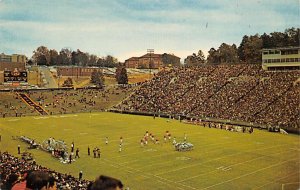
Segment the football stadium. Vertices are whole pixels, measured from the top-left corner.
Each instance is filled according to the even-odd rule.
[[[91,1],[85,0],[63,1],[54,0],[48,1],[0,0],[0,190],[200,190],[300,190],[300,28],[294,27],[299,25],[299,2],[295,1],[201,1]]]

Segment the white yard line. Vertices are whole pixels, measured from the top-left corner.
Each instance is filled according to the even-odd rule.
[[[253,159],[242,162],[241,162],[227,166],[222,166],[216,169],[226,169],[223,171],[227,171],[231,169],[230,168],[235,166],[243,164],[257,160],[262,158],[267,157],[271,155],[273,155],[280,154],[284,152],[290,152],[289,150],[285,150],[285,151],[275,153],[275,154],[264,155],[264,156],[257,157]],[[182,182],[192,179],[199,177],[203,175],[205,175],[218,172],[218,170],[212,170],[214,171],[204,173],[194,176],[190,177],[180,181],[178,182]]]
[[[209,189],[213,187],[221,185],[235,180],[248,176],[256,173],[270,168],[284,164],[284,163],[296,160],[298,160],[298,156],[296,159],[292,159],[280,162],[276,164],[271,165],[267,167],[262,168],[246,174],[238,176],[238,177],[218,183],[201,189],[205,190],[203,189]]]
[[[256,190],[266,186],[273,183],[282,179],[284,179],[288,177],[296,174],[300,172],[298,171],[299,172],[295,172],[284,176],[285,177],[277,178],[276,181],[272,181],[268,183],[262,185],[258,187],[253,188],[253,190]],[[296,182],[299,183],[300,183],[300,182]],[[285,183],[288,184],[290,183]],[[283,183],[282,185],[284,185]]]
[[[156,175],[162,175],[173,172],[188,168],[204,164],[205,163],[207,163],[213,161],[222,159],[226,157],[236,155],[246,153],[244,152],[237,152],[239,153],[235,153],[228,155],[222,156],[215,159],[212,159],[206,162],[201,163],[193,164],[179,168],[167,171],[168,172],[162,172]],[[258,150],[263,150],[277,147],[282,146],[286,146],[284,145],[275,145],[277,146],[267,147],[269,148],[257,149]],[[252,152],[247,152],[250,153]]]
[[[12,122],[13,121],[17,121],[21,119],[9,119],[11,120],[6,120]]]
[[[119,164],[115,164],[115,163],[107,159],[101,159],[107,162],[111,163],[113,163],[109,165],[112,165],[117,168],[125,171],[129,173],[133,173],[137,172],[142,173],[138,175],[141,176],[145,178],[151,178],[155,177],[157,178],[156,181],[158,181],[158,182],[168,186],[172,187],[173,190],[174,186],[172,184],[168,183],[167,182],[176,183],[176,182],[170,180],[157,176],[156,176],[149,174],[143,174],[144,172],[130,167]],[[183,184],[178,184],[180,185],[191,188],[192,189],[196,189],[196,188],[188,186]],[[176,186],[176,188],[181,190],[185,190],[186,189]],[[168,181],[166,182],[164,181]],[[132,171],[133,170],[135,171]]]
[[[286,183],[281,185],[281,189],[284,190],[285,189],[285,185],[298,184],[300,184],[300,182],[295,182],[291,183]],[[299,189],[298,188],[298,190],[299,190]]]
[[[156,156],[150,156],[146,158],[150,158],[163,157],[169,155],[178,154],[178,152],[174,150],[173,152],[164,154],[154,155]],[[213,145],[223,145],[232,143],[232,140],[231,142],[223,143],[207,144],[203,146],[201,146],[201,148],[205,147],[209,147]],[[153,164],[149,164],[146,166],[139,168],[139,169],[150,166],[160,165],[163,163],[161,162],[154,162]],[[125,165],[125,163],[129,164],[127,163],[132,163],[137,162],[142,160],[139,159],[135,159],[127,162],[123,162]],[[220,151],[214,148],[213,151],[206,151],[201,153],[208,153]],[[165,143],[167,144],[162,144],[165,145],[174,146],[169,143]],[[166,163],[173,162],[173,160],[169,161],[163,162]],[[140,153],[142,152],[137,152]]]

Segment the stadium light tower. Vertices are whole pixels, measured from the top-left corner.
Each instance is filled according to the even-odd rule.
[[[151,71],[152,63],[151,65],[152,61],[152,54],[154,53],[154,49],[147,49],[147,53],[149,54],[149,60],[150,58],[149,63],[149,79],[151,76]]]

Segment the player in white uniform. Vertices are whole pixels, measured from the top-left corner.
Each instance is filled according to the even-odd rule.
[[[119,152],[123,151],[122,150],[122,144],[120,144],[119,147]]]
[[[174,136],[173,141],[173,145],[177,144],[176,143],[176,138]]]

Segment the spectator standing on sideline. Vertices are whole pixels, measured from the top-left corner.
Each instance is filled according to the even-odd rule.
[[[72,142],[71,147],[71,152],[74,152],[74,142]]]
[[[76,151],[75,158],[80,158],[79,153],[79,148],[77,148]]]
[[[123,137],[121,135],[120,140],[120,144],[124,143],[123,142]]]
[[[107,146],[108,142],[108,137],[106,137],[105,139],[105,143]]]
[[[81,170],[79,173],[79,180],[81,181],[83,176],[83,172]]]
[[[72,153],[70,153],[69,158],[69,164],[73,163],[72,162]]]
[[[96,159],[96,153],[97,151],[95,147],[93,150],[94,159],[95,157]]]

